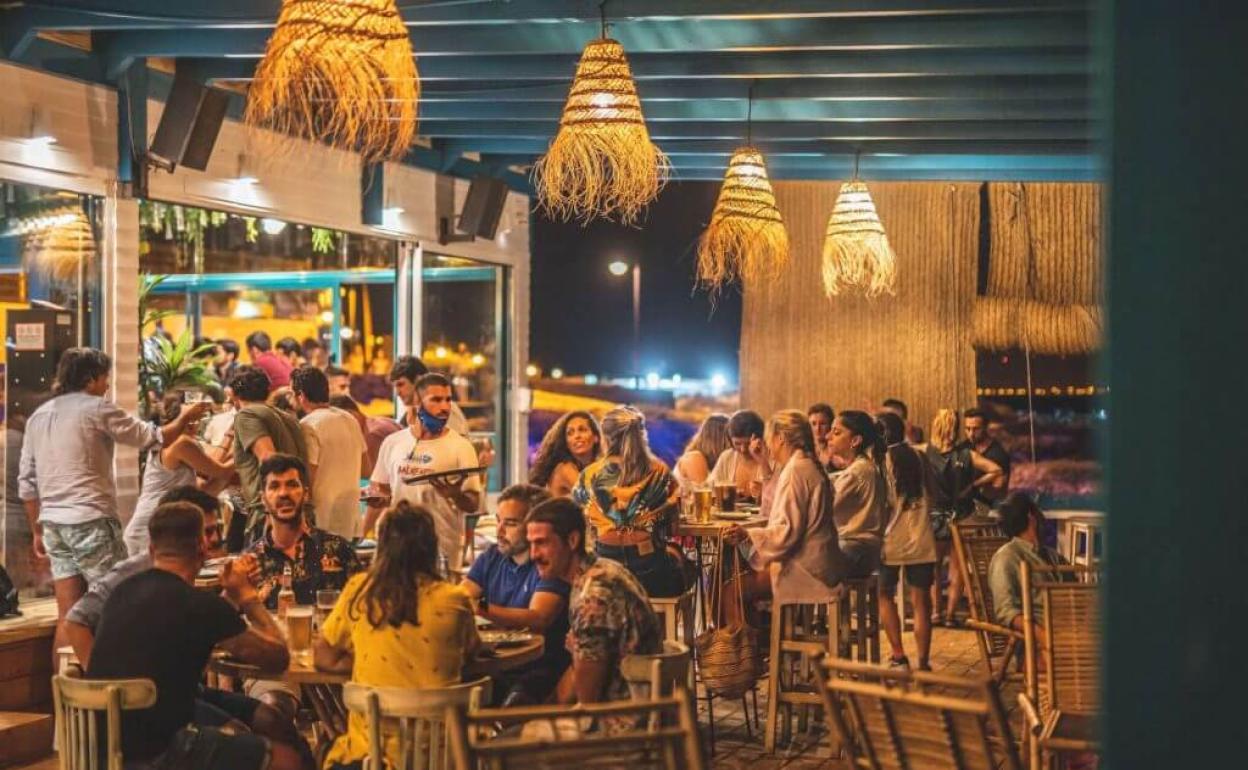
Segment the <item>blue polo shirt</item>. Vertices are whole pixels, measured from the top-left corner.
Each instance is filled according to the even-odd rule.
[[[484,596],[489,605],[511,608],[527,609],[535,592],[541,591],[557,594],[566,602],[570,594],[570,586],[560,578],[542,579],[534,562],[526,560],[523,564],[518,564],[494,545],[479,555],[469,570],[467,578],[482,588]],[[546,629],[544,659],[561,662],[567,655],[564,645],[568,627],[568,619],[566,612]]]

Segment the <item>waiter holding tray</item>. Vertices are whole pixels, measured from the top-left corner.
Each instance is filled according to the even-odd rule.
[[[446,426],[451,414],[451,382],[441,374],[429,373],[419,377],[414,384],[415,396],[407,428],[389,435],[382,443],[372,475],[364,533],[371,533],[385,509],[403,500],[426,507],[433,515],[440,551],[450,565],[457,565],[461,552],[462,515],[478,511],[482,485],[477,453],[469,440]]]

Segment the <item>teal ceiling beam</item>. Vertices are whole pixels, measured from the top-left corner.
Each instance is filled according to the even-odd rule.
[[[1091,140],[995,141],[979,140],[886,140],[833,141],[808,139],[779,141],[760,140],[753,143],[769,156],[789,154],[811,155],[842,154],[851,156],[856,152],[902,154],[990,154],[1023,155],[1086,154],[1094,150]],[[506,138],[468,137],[438,141],[445,152],[460,154],[471,152],[518,156],[539,156],[548,149],[549,138]],[[691,139],[665,140],[661,147],[670,156],[712,154],[727,157],[743,142],[738,138],[726,139]]]
[[[1091,121],[1075,120],[1031,121],[986,121],[958,121],[932,122],[904,121],[872,121],[856,123],[794,121],[788,122],[755,122],[751,130],[754,138],[773,141],[818,139],[825,140],[868,141],[876,139],[905,140],[1020,140],[1043,141],[1088,140],[1096,129]],[[558,122],[488,120],[475,121],[429,121],[421,124],[421,135],[447,138],[480,137],[548,139],[558,131]],[[734,122],[671,122],[653,123],[649,126],[651,138],[659,142],[668,139],[716,139],[742,142],[746,134],[745,120]]]
[[[767,51],[856,52],[871,50],[992,49],[1085,47],[1090,45],[1089,13],[1065,12],[1026,18],[1025,24],[1010,13],[967,18],[958,16],[833,18],[728,18],[621,21],[612,25],[610,33],[630,54],[702,52],[751,53]],[[596,20],[557,23],[523,22],[506,25],[462,25],[449,35],[443,28],[422,26],[408,27],[414,53],[421,59],[446,55],[510,54],[579,55],[585,44],[599,35],[600,23]],[[120,58],[191,55],[206,56],[262,56],[272,29],[199,27],[192,36],[183,29],[108,30],[110,55]]]
[[[807,121],[852,122],[864,120],[925,121],[1015,121],[1090,120],[1092,115],[1091,99],[1060,99],[1016,101],[946,100],[879,101],[875,100],[843,101],[823,101],[804,99],[774,99],[753,104],[753,120],[758,121]],[[420,121],[425,128],[433,121],[491,120],[556,122],[562,113],[562,104],[555,102],[499,102],[483,99],[471,102],[434,102],[420,104]],[[660,122],[715,121],[743,122],[747,118],[747,99],[714,101],[648,102],[643,99],[646,122]]]

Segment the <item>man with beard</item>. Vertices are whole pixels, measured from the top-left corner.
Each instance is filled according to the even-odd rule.
[[[400,424],[405,427],[415,419],[413,413],[419,409],[420,405],[416,384],[420,379],[430,372],[419,358],[409,355],[398,357],[389,373],[389,379],[396,397],[404,406],[404,413],[400,415]],[[458,405],[451,401],[447,427],[462,436],[467,436],[468,430],[467,419]]]
[[[298,457],[277,453],[269,456],[259,467],[262,498],[268,521],[267,533],[249,551],[256,557],[257,567],[251,576],[261,599],[270,610],[276,610],[283,577],[288,567],[291,574],[291,585],[297,604],[310,605],[315,603],[317,590],[341,590],[350,576],[360,570],[360,564],[349,542],[343,538],[310,525],[305,519],[304,508],[310,491],[306,467]]]
[[[620,563],[596,555],[585,547],[586,521],[581,508],[569,498],[554,498],[537,505],[526,519],[526,532],[532,558],[543,580],[559,578],[570,586],[569,625],[566,646],[573,660],[557,685],[555,696],[559,703],[587,703],[630,698],[628,687],[619,670],[620,661],[629,654],[655,654],[661,650],[662,637],[658,619],[650,607],[646,592],[634,575]]]
[[[431,373],[419,377],[412,387],[412,397],[417,405],[410,426],[387,437],[382,444],[371,478],[373,493],[362,533],[371,533],[378,518],[385,509],[404,501],[427,508],[434,517],[441,554],[451,566],[459,567],[461,559],[460,545],[464,514],[477,512],[482,488],[480,475],[475,473],[444,476],[433,475],[478,465],[478,457],[472,443],[448,426],[451,413],[451,383],[443,375]]]
[[[530,665],[508,673],[495,688],[496,699],[503,706],[534,704],[545,701],[571,660],[564,646],[568,625],[566,608],[570,589],[567,583],[556,577],[546,578],[539,575],[536,564],[530,559],[525,530],[525,520],[530,510],[550,497],[548,491],[534,485],[518,484],[506,488],[500,495],[497,507],[497,544],[482,553],[473,564],[461,586],[477,604],[477,613],[502,628],[525,629],[546,636],[543,658]]]
[[[310,494],[307,470],[302,460],[290,455],[274,453],[261,463],[258,470],[268,526],[264,536],[248,551],[256,560],[248,577],[256,587],[259,598],[269,610],[277,610],[278,598],[287,569],[296,604],[315,605],[317,590],[342,590],[350,576],[360,571],[361,566],[348,540],[310,525],[304,516],[304,505]],[[300,698],[298,686],[284,682],[259,680],[245,683],[246,694],[276,709],[284,720],[294,719]]]

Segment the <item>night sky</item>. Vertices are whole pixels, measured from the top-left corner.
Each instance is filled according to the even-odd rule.
[[[614,260],[640,261],[642,268],[641,313],[641,366],[645,372],[656,371],[665,377],[677,373],[687,378],[705,378],[717,371],[736,381],[742,300],[738,289],[725,290],[713,305],[704,291],[694,291],[696,244],[714,206],[720,184],[702,182],[672,183],[650,207],[644,220],[631,228],[600,220],[589,224],[551,222],[535,210],[533,217],[533,274],[531,318],[531,359],[547,371],[557,366],[568,374],[631,375],[632,345],[631,275],[613,277],[606,266]]]

